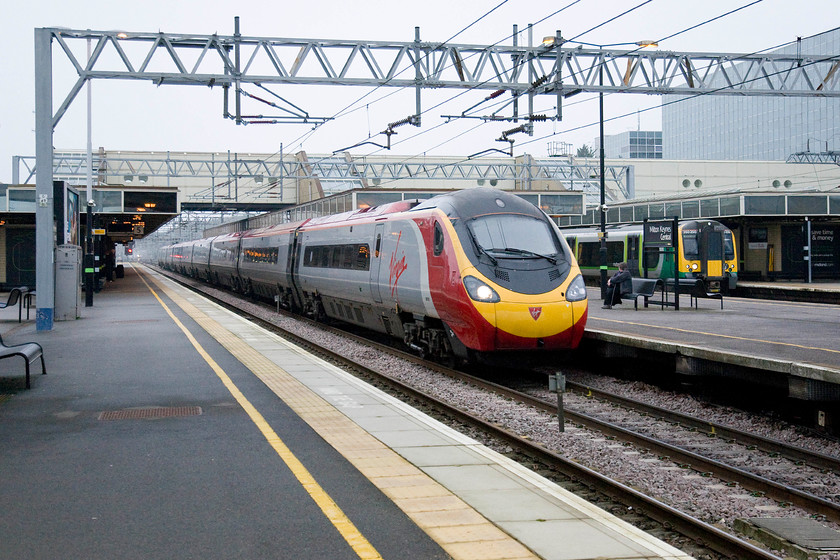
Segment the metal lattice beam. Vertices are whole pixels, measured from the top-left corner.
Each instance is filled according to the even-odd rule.
[[[615,92],[669,94],[840,96],[840,55],[702,53],[492,45],[442,44],[431,42],[395,42],[229,36],[77,30],[47,28],[51,40],[56,42],[79,77],[54,116],[55,125],[88,79],[148,80],[160,85],[170,84],[239,87],[243,84],[285,84],[340,85],[440,88],[467,88],[539,93]],[[89,61],[78,46],[90,39],[96,43]],[[541,85],[533,87],[530,76],[542,78]],[[599,84],[598,68],[604,68],[603,84]]]
[[[599,163],[597,159],[578,159],[574,161],[566,158],[530,159],[527,163],[518,162],[513,158],[506,162],[477,160],[439,161],[426,157],[423,162],[409,161],[380,161],[367,157],[362,160],[340,157],[315,157],[312,161],[282,160],[268,160],[257,157],[209,158],[186,158],[164,154],[159,158],[130,158],[110,154],[92,159],[93,175],[101,180],[107,177],[117,177],[119,183],[125,175],[176,178],[204,178],[220,181],[234,177],[250,179],[261,177],[271,181],[279,178],[318,179],[325,181],[394,181],[406,179],[419,180],[512,180],[526,182],[531,180],[548,179],[561,181],[572,189],[587,190],[598,183]],[[76,182],[86,177],[87,163],[85,154],[55,153],[53,171],[54,179]],[[605,167],[605,175],[612,200],[629,198],[628,165],[610,165]],[[16,156],[15,160],[24,171],[22,184],[29,182],[35,174],[34,157]],[[213,192],[192,193],[192,197],[212,198]],[[250,193],[259,198],[259,193]]]

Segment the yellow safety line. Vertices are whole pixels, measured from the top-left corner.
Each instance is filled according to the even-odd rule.
[[[653,325],[628,321],[623,321],[615,319],[609,319],[598,317],[594,317],[590,315],[589,320],[594,319],[608,322],[668,330],[693,334],[698,334],[712,337],[716,337],[753,342],[757,342],[775,345],[780,345],[809,350],[817,350],[840,354],[840,350],[836,350],[818,347],[807,346],[791,343],[770,341],[766,340],[741,337],[716,333],[709,333],[701,331],[696,331],[674,327],[666,326]],[[626,334],[632,334],[638,336],[640,333],[623,333]]]
[[[382,558],[378,552],[356,527],[285,444],[255,407],[245,397],[225,372],[202,347],[192,334],[172,312],[141,274],[137,274],[143,282],[202,357],[208,364],[262,433],[296,478],[322,511],[360,558],[373,560]]]

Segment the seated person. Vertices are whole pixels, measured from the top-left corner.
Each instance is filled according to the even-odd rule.
[[[631,293],[632,289],[631,274],[626,263],[623,262],[618,264],[618,270],[607,282],[607,289],[603,309],[611,309],[613,305],[621,303],[621,295]]]

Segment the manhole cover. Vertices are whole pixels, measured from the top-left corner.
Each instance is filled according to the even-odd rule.
[[[101,413],[97,419],[101,420],[151,419],[202,415],[202,408],[198,406],[179,406],[177,407],[157,407],[135,408],[113,411],[105,411]]]

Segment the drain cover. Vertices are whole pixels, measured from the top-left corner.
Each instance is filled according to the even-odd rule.
[[[135,408],[113,411],[105,411],[101,413],[97,419],[101,420],[151,419],[202,415],[202,408],[198,406],[179,406],[177,407],[157,407]]]

